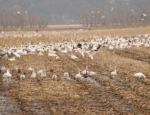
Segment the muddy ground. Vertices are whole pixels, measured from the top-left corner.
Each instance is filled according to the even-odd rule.
[[[48,57],[46,52],[44,56],[31,55],[23,56],[15,61],[11,62],[6,59],[1,58],[0,64],[11,69],[16,66],[21,69],[21,71],[27,73],[26,79],[21,81],[22,80],[17,79],[18,73],[13,73],[13,78],[12,82],[8,83],[0,82],[0,113],[8,115],[127,115],[125,114],[134,115],[150,115],[150,69],[149,58],[149,48],[137,48],[111,51],[107,49],[103,48],[97,52],[94,57],[94,61],[90,60],[86,55],[83,59],[79,54],[75,54],[80,58],[79,62],[72,60],[66,55],[59,54],[62,60],[57,61],[52,58]],[[74,77],[78,72],[78,70],[84,70],[86,65],[88,65],[90,70],[98,73],[98,75],[89,77],[95,82],[83,80],[76,81]],[[40,69],[46,69],[47,77],[42,79],[38,75],[37,79],[31,80],[30,75],[32,74],[28,70],[29,66],[34,67],[36,71]],[[143,72],[147,78],[145,79],[137,79],[133,77],[134,73],[139,71]],[[118,74],[116,78],[112,79],[110,76],[110,72],[113,71],[116,65]],[[67,71],[70,75],[72,80],[63,79],[63,73]],[[56,80],[52,80],[51,77],[54,73],[60,77]],[[2,77],[3,73],[0,74]]]

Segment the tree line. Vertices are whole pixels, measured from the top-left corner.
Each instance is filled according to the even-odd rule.
[[[7,28],[22,27],[20,28],[29,27],[46,27],[49,25],[53,24],[58,25],[65,24],[80,24],[85,27],[104,26],[148,26],[150,23],[150,0],[41,0],[43,1],[37,0],[9,0],[9,5],[8,3],[3,1],[4,0],[0,0],[0,27]]]
[[[47,27],[48,23],[48,20],[44,17],[38,15],[34,15],[36,14],[30,11],[20,12],[21,11],[13,12],[10,10],[5,9],[1,11],[0,12],[0,27],[3,28],[18,28],[31,27],[29,28],[37,27],[41,28],[42,27]]]

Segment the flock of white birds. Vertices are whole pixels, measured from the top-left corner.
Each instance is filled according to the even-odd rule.
[[[98,36],[93,36],[93,39],[89,41],[80,41],[78,37],[77,40],[65,41],[62,43],[42,43],[34,44],[34,45],[30,43],[27,45],[22,45],[19,47],[14,47],[16,46],[10,47],[1,47],[0,50],[0,57],[7,59],[10,61],[14,61],[24,55],[38,54],[36,55],[41,56],[42,56],[46,54],[47,55],[56,59],[57,60],[61,60],[61,57],[57,54],[59,53],[66,54],[62,56],[67,56],[71,59],[76,61],[80,61],[79,57],[76,56],[74,52],[79,53],[83,57],[87,56],[92,60],[94,60],[94,55],[101,47],[105,47],[111,50],[117,49],[121,50],[126,48],[137,47],[150,47],[150,37],[149,33],[144,35],[139,35],[128,37],[121,37],[117,36],[112,38],[112,37],[107,36],[105,39]],[[25,32],[27,33],[22,32],[18,32],[18,34],[15,34],[15,32],[1,32],[0,35],[0,39],[4,39],[10,36],[14,37],[28,37],[32,39],[32,37],[38,37],[42,36],[47,32],[45,32],[38,34],[38,32]],[[97,73],[92,71],[88,71],[88,65],[85,70],[81,71],[77,71],[79,72],[74,76],[76,80],[77,79],[89,79],[89,76],[93,76],[98,74]],[[9,69],[3,66],[0,66],[0,73],[4,75],[1,76],[3,77],[3,81],[11,81],[12,76]],[[28,71],[31,71],[32,73],[30,77],[30,78],[34,79],[38,75],[42,77],[46,77],[46,70],[42,69],[36,72],[33,68],[29,67]],[[146,78],[146,77],[143,73],[139,72],[133,75],[133,76],[141,78]],[[117,71],[115,67],[115,70],[110,73],[111,77],[116,77],[117,75]],[[20,74],[20,79],[22,80],[26,78],[26,74],[25,72]],[[68,72],[65,72],[63,76],[68,79],[71,79]],[[53,74],[52,79],[57,79],[57,75]],[[17,71],[21,69],[17,68],[16,71]],[[54,34],[55,32],[51,33]],[[78,31],[81,32],[81,31],[82,30]]]

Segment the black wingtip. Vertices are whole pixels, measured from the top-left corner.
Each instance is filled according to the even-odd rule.
[[[101,45],[98,45],[97,49],[94,51],[98,51],[100,49]]]
[[[78,42],[77,47],[82,49],[82,45],[83,44],[79,43]]]

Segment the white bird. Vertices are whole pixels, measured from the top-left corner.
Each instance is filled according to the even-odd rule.
[[[80,71],[77,72],[79,73],[75,75],[75,78],[76,80],[83,79],[83,77],[80,72]]]
[[[63,74],[64,76],[67,80],[71,80],[71,79],[68,72],[66,72]]]
[[[93,57],[93,55],[97,52],[95,51],[85,51],[88,55],[91,60],[95,59]]]
[[[43,73],[43,69],[42,69],[38,71],[37,74],[40,75]]]
[[[23,50],[22,55],[27,55],[27,51]]]
[[[141,78],[146,78],[146,77],[143,73],[139,72],[137,73],[136,73],[132,76],[136,77]]]
[[[16,53],[12,53],[18,58],[20,58],[20,54]]]
[[[29,66],[28,71],[33,71],[34,70],[31,66],[30,68]]]
[[[56,51],[53,51],[49,50],[49,53],[56,54]]]
[[[117,76],[117,71],[115,66],[115,70],[111,72],[110,76],[111,74],[111,77],[113,77]]]
[[[88,68],[88,66],[85,67],[87,68],[80,73],[84,75],[87,74]]]
[[[48,56],[53,57],[58,57],[58,55],[54,53],[49,52],[48,55]]]
[[[113,9],[115,8],[111,7],[111,11],[115,10]]]
[[[20,78],[21,80],[25,79],[26,75],[25,77],[25,73],[24,73],[20,75]]]
[[[72,54],[70,55],[72,56],[70,56],[72,60],[79,61],[79,58],[76,56]]]
[[[42,76],[42,78],[47,76],[46,71],[47,70],[43,70],[43,71],[40,76],[41,78]]]
[[[15,61],[15,57],[11,57],[13,58],[7,59],[10,61]]]
[[[85,77],[97,75],[97,73],[92,71],[88,71],[88,66],[85,67],[87,68],[80,73],[83,74]],[[88,76],[85,76],[86,75]]]
[[[87,51],[85,51],[92,60],[95,59],[93,57],[96,52],[100,49],[101,45],[97,44],[99,45],[94,45],[92,49],[93,50]]]
[[[35,73],[33,69],[31,76],[30,77],[30,78],[35,79],[37,74],[36,75],[36,71]]]
[[[0,67],[1,72],[3,72],[7,69],[3,66]]]
[[[146,14],[142,14],[142,17],[146,17],[148,15]]]
[[[62,50],[59,52],[66,54],[69,52],[65,49],[66,50]]]
[[[9,71],[8,69],[7,72],[3,74],[3,81],[11,81],[12,76]]]
[[[42,69],[38,71],[37,74],[41,77],[46,77],[47,75],[46,76],[46,71]]]
[[[6,54],[3,56],[6,60],[8,58],[8,54]]]
[[[56,80],[57,79],[57,75],[55,74],[53,74],[52,77],[53,80]]]
[[[91,13],[94,13],[94,11],[91,11]]]
[[[69,73],[67,72],[66,71],[63,75],[65,76],[63,77],[69,77]]]
[[[97,73],[92,71],[88,71],[87,73],[90,77],[91,76],[97,75]]]
[[[18,14],[20,14],[19,10],[17,13]]]
[[[40,51],[38,54],[39,56],[43,56],[44,54]]]
[[[60,60],[60,57],[58,56],[56,56],[56,60]]]
[[[77,50],[84,58],[84,50],[80,48],[77,48]]]

